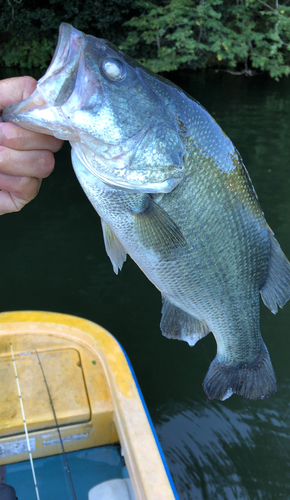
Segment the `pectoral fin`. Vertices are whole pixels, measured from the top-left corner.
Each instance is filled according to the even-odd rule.
[[[110,227],[101,219],[105,248],[108,255],[112,263],[114,272],[118,275],[118,271],[122,269],[123,263],[125,262],[127,254],[126,251]]]
[[[186,248],[187,244],[185,239],[177,225],[171,218],[147,193],[142,199],[142,203],[135,207],[131,207],[131,212],[135,218],[136,228],[141,241],[148,249],[152,249],[157,253],[161,253],[163,257],[166,257],[172,250]]]
[[[163,304],[162,311],[162,318],[160,326],[163,335],[169,338],[186,341],[191,346],[195,345],[196,342],[207,335],[209,331],[208,327],[204,321],[198,319],[182,310],[170,302],[166,295],[162,293],[162,300]]]

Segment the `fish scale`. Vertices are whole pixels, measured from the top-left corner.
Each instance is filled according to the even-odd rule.
[[[72,163],[81,186],[101,218],[105,247],[116,273],[120,271],[128,253],[162,295],[161,331],[165,337],[186,341],[192,346],[211,331],[217,344],[217,353],[208,370],[203,385],[207,398],[224,400],[235,393],[251,399],[264,399],[277,391],[277,383],[269,355],[260,333],[259,292],[266,306],[274,313],[290,299],[290,265],[266,221],[251,181],[237,150],[215,121],[201,105],[171,82],[151,73],[108,42],[84,34],[64,23],[60,29],[60,41],[52,62],[46,73],[39,81],[35,92],[27,101],[5,108],[2,118],[34,131],[42,131],[70,141],[72,148]]]

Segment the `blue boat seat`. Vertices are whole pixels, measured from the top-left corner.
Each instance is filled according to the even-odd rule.
[[[123,479],[115,479],[104,482],[97,485],[89,490],[88,496],[88,500],[136,500],[132,489],[131,482],[129,478]]]

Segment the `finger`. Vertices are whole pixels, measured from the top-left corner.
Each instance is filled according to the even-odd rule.
[[[1,176],[0,174],[2,185],[8,188],[0,190],[0,215],[7,213],[20,211],[26,204],[36,197],[40,188],[41,180],[39,179],[23,177],[17,177]]]
[[[49,151],[44,150],[38,151],[19,151],[0,146],[0,174],[15,176],[20,176],[42,178],[48,177],[53,170],[55,162],[54,155]],[[1,190],[1,183],[0,188]]]
[[[0,110],[3,110],[7,106],[11,104],[16,103],[28,98],[32,94],[36,87],[37,82],[34,78],[27,76],[22,77],[18,77],[6,79],[0,81]]]
[[[0,122],[0,145],[5,146],[12,149],[25,151],[30,150],[48,150],[54,152],[59,151],[64,142],[50,135],[41,134],[23,129],[16,125],[11,123]]]

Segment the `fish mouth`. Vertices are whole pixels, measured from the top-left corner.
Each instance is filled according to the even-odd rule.
[[[43,99],[37,88],[31,96],[27,99],[18,103],[7,106],[3,111],[3,117],[4,121],[10,121],[13,116],[15,115],[24,113],[33,109],[39,108],[44,106],[48,103]]]
[[[52,60],[45,74],[38,82],[35,90],[29,98],[19,103],[10,105],[3,110],[3,120],[11,122],[29,130],[54,136],[62,140],[69,140],[79,159],[93,175],[109,185],[122,189],[152,193],[161,192],[165,193],[170,192],[179,184],[183,177],[180,157],[183,147],[175,133],[171,134],[169,130],[174,130],[175,125],[168,129],[169,142],[174,151],[177,147],[177,154],[167,150],[163,132],[159,134],[160,123],[153,127],[150,119],[147,125],[142,122],[130,131],[129,138],[123,130],[123,122],[118,122],[107,101],[107,89],[102,71],[102,62],[105,57],[113,57],[118,49],[110,46],[105,40],[94,38],[79,31],[69,24],[64,23],[60,26],[58,43]],[[111,127],[111,121],[115,134],[104,133],[104,129]],[[109,115],[108,124],[104,117],[108,108]],[[161,120],[161,126],[169,124]],[[105,110],[103,116],[101,112],[103,106]]]
[[[59,30],[59,34],[58,43],[52,60],[44,76],[38,81],[36,89],[28,99],[6,107],[3,111],[3,121],[11,121],[21,126],[22,122],[24,127],[34,130],[34,125],[29,126],[29,120],[30,112],[37,109],[45,109],[50,107],[61,106],[67,101],[73,92],[76,80],[79,61],[83,51],[83,41],[84,37],[83,33],[66,23],[62,23]],[[42,127],[42,131],[50,132],[47,128]],[[36,131],[40,131],[38,122]]]

